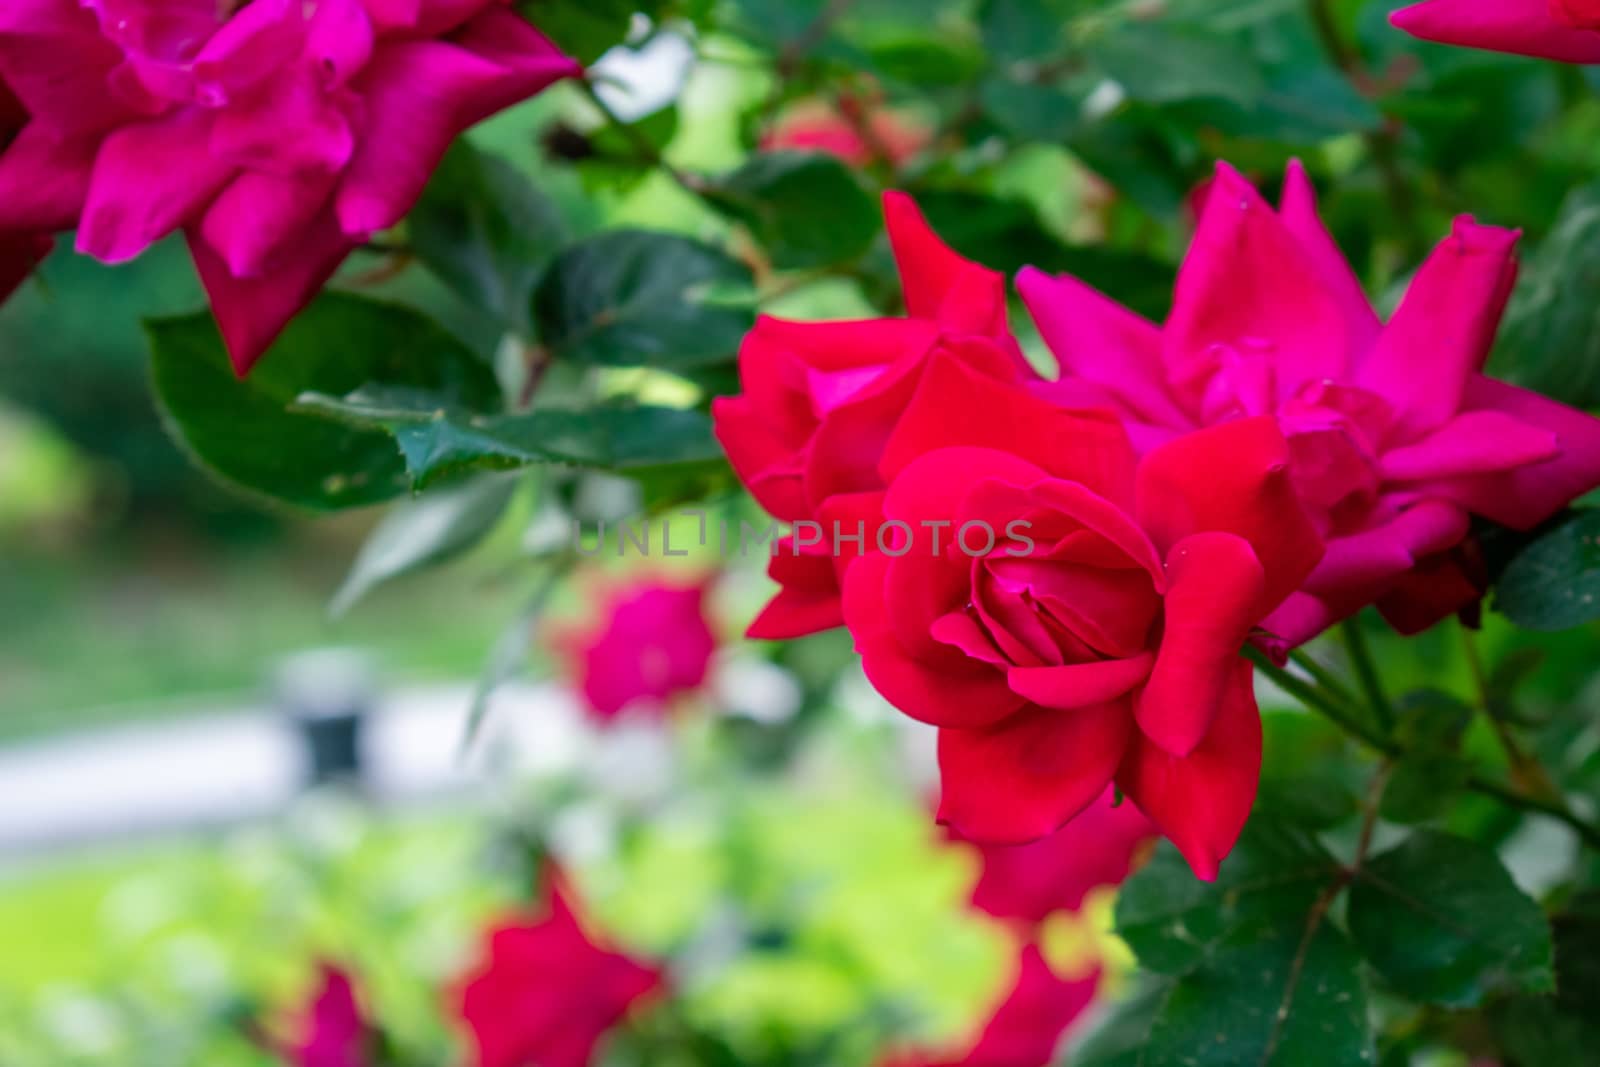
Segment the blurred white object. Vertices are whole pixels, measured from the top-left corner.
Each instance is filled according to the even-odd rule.
[[[276,816],[301,793],[310,759],[294,723],[274,710],[239,708],[167,723],[128,726],[22,744],[0,750],[0,858],[91,843],[211,829]],[[469,683],[410,688],[389,694],[377,703],[360,736],[366,794],[380,802],[404,803],[492,788],[502,774],[551,774],[570,770],[583,759],[585,741],[581,717],[571,696],[554,685],[505,685],[494,694],[479,737],[463,759],[461,747],[474,688]],[[330,689],[306,701],[330,709],[353,694]],[[298,686],[307,676],[299,673],[287,683]]]
[[[799,684],[789,672],[760,656],[744,653],[720,656],[712,667],[711,690],[718,709],[725,714],[741,716],[764,725],[779,725],[791,719],[800,709],[804,697]]]
[[[684,36],[671,32],[660,32],[651,37],[640,49],[618,46],[605,53],[590,69],[598,93],[606,105],[623,121],[632,122],[658,111],[678,98],[695,58],[693,45]]]

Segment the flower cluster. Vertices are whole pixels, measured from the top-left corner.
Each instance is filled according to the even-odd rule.
[[[0,15],[0,129],[14,131],[0,157],[0,230],[6,277],[38,250],[39,234],[77,228],[77,249],[111,263],[129,260],[169,233],[184,232],[235,366],[244,374],[355,248],[408,213],[452,140],[465,129],[579,69],[502,0],[254,0],[247,4],[195,0],[14,0]],[[13,240],[29,251],[19,256],[9,250]]]
[[[778,544],[770,571],[782,589],[750,630],[753,637],[787,637],[846,624],[874,687],[903,713],[940,728],[941,820],[972,840],[1022,843],[1053,833],[1115,784],[1182,852],[1200,878],[1213,878],[1249,815],[1260,770],[1261,736],[1245,642],[1279,656],[1369,604],[1407,633],[1476,604],[1485,584],[1469,530],[1474,518],[1526,530],[1600,483],[1600,421],[1480,373],[1515,276],[1517,234],[1462,218],[1419,271],[1395,315],[1381,321],[1318,216],[1308,177],[1292,164],[1279,210],[1225,164],[1214,178],[1165,324],[1148,322],[1077,280],[1024,270],[1017,286],[1061,373],[1048,381],[1031,372],[1007,327],[1005,281],[942,245],[905,196],[887,197],[888,230],[900,264],[909,317],[838,323],[758,322],[741,351],[742,394],[716,402],[717,432],[738,474],[775,517],[858,531],[860,540]],[[948,531],[944,544],[901,536],[926,529]]]

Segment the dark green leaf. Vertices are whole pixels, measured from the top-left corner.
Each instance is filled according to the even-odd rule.
[[[422,262],[462,297],[497,316],[510,328],[525,331],[528,327],[528,298],[538,273],[566,240],[566,227],[554,204],[503,159],[477,151],[464,139],[456,143],[430,181],[423,196],[407,219],[413,246]]]
[[[851,170],[830,154],[798,152],[765,152],[756,154],[741,168],[712,182],[705,193],[712,204],[746,226],[779,269],[802,269],[828,266],[852,260],[866,251],[880,227],[878,207]]]
[[[533,316],[540,338],[558,360],[589,365],[689,368],[731,360],[753,320],[750,270],[714,247],[678,235],[619,229],[582,241],[557,257],[534,291]]]
[[[294,320],[246,380],[235,377],[211,316],[204,313],[153,321],[146,325],[153,348],[151,376],[175,434],[202,463],[236,486],[310,509],[333,509],[370,504],[402,494],[407,486],[404,467],[389,436],[289,407],[306,390],[340,395],[372,382],[427,389],[448,402],[487,407],[497,404],[498,391],[490,368],[455,338],[416,311],[352,295],[329,292],[321,296]]]
[[[1540,537],[1514,558],[1501,577],[1495,593],[1495,607],[1518,625],[1532,630],[1555,631],[1566,629],[1600,618],[1600,509],[1580,512],[1561,525]]]
[[[1426,830],[1413,833],[1403,844],[1366,862],[1351,891],[1347,915],[1351,934],[1366,957],[1395,989],[1410,997],[1452,1007],[1474,1006],[1493,991],[1547,992],[1553,988],[1551,931],[1538,905],[1519,890],[1493,851],[1466,839]]]
[[[1061,51],[1065,44],[1065,34],[1072,5],[1061,0],[983,0],[979,14],[979,22],[986,51],[996,59],[1007,63],[1023,60],[1037,61],[1048,58]]]
[[[1572,191],[1564,205],[1558,224],[1527,262],[1501,334],[1496,360],[1533,388],[1581,408],[1600,405],[1600,287],[1600,183]]]
[[[1175,848],[1164,843],[1145,866],[1124,884],[1116,902],[1116,929],[1148,970],[1178,975],[1192,968],[1238,924],[1265,916],[1303,917],[1314,901],[1341,871],[1335,859],[1310,836],[1282,822],[1258,815],[1250,822],[1213,883],[1199,882]]]
[[[396,577],[454,557],[476,545],[498,524],[514,494],[517,482],[507,476],[486,476],[459,486],[440,488],[415,500],[396,504],[364,543],[349,573],[329,608],[333,614],[342,614],[377,586]]]
[[[1164,1002],[1152,1028],[1140,1067],[1350,1067],[1377,1062],[1359,959],[1348,940],[1323,916],[1306,916],[1292,924],[1270,917],[1255,917],[1231,930],[1198,967],[1178,981]]]
[[[552,463],[638,475],[666,468],[719,469],[723,456],[711,433],[709,417],[696,411],[619,402],[581,410],[542,409],[520,414],[480,415],[438,403],[437,396],[418,392],[361,390],[341,398],[313,393],[300,397],[299,410],[320,412],[356,426],[379,428],[391,435],[405,459],[405,467],[419,489],[443,477],[469,470],[502,470]]]
[[[627,36],[634,12],[642,10],[650,14],[664,6],[659,2],[633,0],[540,0],[524,3],[529,17],[546,35],[566,52],[587,66],[612,47],[621,44]]]
[[[1552,919],[1557,993],[1553,996],[1513,998],[1495,1005],[1490,1012],[1490,1022],[1504,1049],[1520,1067],[1587,1063],[1600,1045],[1600,892],[1590,890],[1579,894]]]
[[[1261,72],[1251,53],[1222,37],[1151,22],[1129,22],[1118,25],[1113,31],[1094,41],[1087,54],[1135,100],[1155,104],[1210,97],[1250,104],[1267,88]]]

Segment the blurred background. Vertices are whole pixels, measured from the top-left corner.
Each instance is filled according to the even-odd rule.
[[[724,561],[705,551],[669,562],[676,579],[707,583],[706,613],[719,644],[708,676],[667,719],[643,714],[597,729],[551,635],[604,610],[603,585],[664,564],[604,556],[552,587],[550,502],[616,498],[604,481],[512,476],[415,559],[383,556],[383,511],[297,514],[224,487],[174,444],[150,388],[141,320],[194,309],[203,302],[184,249],[172,243],[115,270],[73,255],[67,241],[0,312],[0,1063],[22,1066],[273,1063],[258,1034],[304,1001],[321,958],[354,967],[413,1063],[457,1063],[461,1041],[439,992],[462,971],[484,924],[525,898],[547,852],[569,866],[607,931],[636,950],[675,960],[702,1023],[727,1033],[747,1063],[774,1049],[813,1048],[816,1063],[868,1063],[886,1033],[948,1040],[982,1019],[1007,967],[1003,927],[965,906],[979,863],[932,826],[931,738],[881,705],[840,633],[769,648],[737,639],[770,591],[761,557]],[[1381,306],[1459,210],[1527,230],[1528,265],[1496,358],[1498,372],[1584,407],[1600,399],[1600,335],[1593,308],[1542,282],[1579,272],[1600,287],[1599,78],[1583,69],[1425,46],[1387,29],[1383,0],[1149,0],[1139,3],[867,1],[824,21],[824,5],[770,1],[698,6],[684,19],[600,15],[619,48],[569,14],[549,30],[581,36],[610,110],[682,172],[724,173],[771,147],[821,149],[859,167],[872,185],[914,188],[936,226],[962,251],[994,267],[1072,270],[1146,313],[1160,316],[1212,162],[1223,157],[1272,188],[1290,156],[1304,156],[1322,191],[1324,216]],[[780,271],[735,221],[684,190],[649,160],[616,157],[615,134],[576,87],[560,87],[471,135],[534,180],[574,233],[635,224],[727,241],[755,265],[765,311],[828,318],[893,310],[894,275],[881,234],[849,260]],[[1491,613],[1479,649],[1539,706],[1580,705],[1592,733],[1597,636],[1592,627],[1553,637],[1516,636]],[[370,255],[349,265],[340,284],[418,304],[492,359],[499,333],[426,272]],[[1377,652],[1393,685],[1465,693],[1475,682],[1455,628],[1411,642],[1382,641]],[[1338,744],[1269,690],[1269,742],[1289,754],[1263,788],[1314,805],[1300,772]],[[1059,962],[1119,958],[1097,900],[1047,938]],[[1533,838],[1519,846],[1528,885],[1566,861]],[[713,501],[713,517],[756,518],[731,492]]]

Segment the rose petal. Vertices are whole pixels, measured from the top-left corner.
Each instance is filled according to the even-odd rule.
[[[1256,793],[1260,773],[1262,732],[1252,687],[1251,663],[1240,658],[1234,665],[1230,682],[1212,727],[1202,744],[1186,757],[1176,757],[1135,734],[1116,777],[1117,784],[1180,850],[1198,878],[1211,882],[1246,824]]]
[[[889,191],[882,198],[887,230],[900,273],[908,313],[914,318],[935,321],[956,330],[996,337],[1007,335],[1005,277],[959,256],[936,236],[913,200],[904,193]]]
[[[1600,34],[1564,26],[1552,17],[1549,0],[1431,0],[1395,12],[1390,19],[1396,27],[1417,37],[1438,42],[1577,63],[1600,63]]]
[[[1231,534],[1212,532],[1193,535],[1177,543],[1168,556],[1169,587],[1165,600],[1165,623],[1158,654],[1148,682],[1134,700],[1137,721],[1144,736],[1175,757],[1191,754],[1208,733],[1223,700],[1241,649],[1252,628],[1260,621],[1259,611],[1265,582],[1265,571],[1247,541]]]
[[[1394,409],[1400,439],[1411,439],[1440,427],[1460,410],[1467,384],[1483,365],[1516,276],[1515,247],[1521,232],[1476,224],[1469,216],[1457,218],[1452,236],[1442,241],[1415,276],[1401,304],[1357,373],[1357,384],[1386,398]]]
[[[1192,420],[1180,409],[1168,391],[1161,351],[1162,335],[1158,327],[1071,276],[1052,277],[1029,266],[1019,273],[1016,285],[1041,334],[1060,365],[1063,379],[1082,378],[1104,386],[1122,406],[1150,424],[1178,428],[1191,428]]]
[[[1352,344],[1350,328],[1339,302],[1329,290],[1309,254],[1249,181],[1226,164],[1218,164],[1216,179],[1189,251],[1180,270],[1173,307],[1164,332],[1165,362],[1172,373],[1182,375],[1194,362],[1209,359],[1217,345],[1245,352],[1267,345],[1280,356],[1275,363],[1278,400],[1287,399],[1307,380],[1338,379],[1345,373]]]
[[[232,177],[236,169],[209,151],[210,115],[197,109],[186,109],[159,120],[124,126],[106,138],[97,156],[77,238],[77,250],[113,264],[134,258],[159,239],[195,220]]]
[[[1212,530],[1236,534],[1248,541],[1265,569],[1266,582],[1257,618],[1262,617],[1298,588],[1323,554],[1323,545],[1299,501],[1288,473],[1289,448],[1271,417],[1238,420],[1179,437],[1149,453],[1139,465],[1136,514],[1158,548],[1167,550],[1189,534]]]
[[[1149,652],[1129,658],[1097,661],[1071,665],[1011,668],[1007,675],[1007,682],[1012,691],[1043,707],[1058,709],[1073,709],[1115,700],[1145,681],[1155,660]]]
[[[1133,730],[1127,701],[1068,710],[1028,707],[987,729],[941,729],[938,744],[942,788],[938,818],[965,838],[984,843],[1007,844],[1030,842],[1056,831],[1096,799],[1106,787],[1126,749]]]

